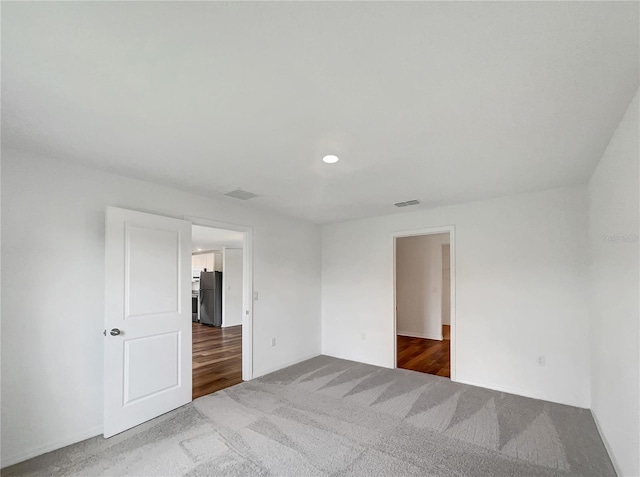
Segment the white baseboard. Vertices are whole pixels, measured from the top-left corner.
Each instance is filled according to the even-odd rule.
[[[601,438],[604,444],[605,448],[614,467],[616,474],[620,476],[624,475],[622,471],[617,463],[613,453],[610,445],[605,435],[602,430],[600,423],[593,409],[591,409],[591,414],[594,420],[596,427]]]
[[[529,398],[544,401],[565,405],[588,410],[588,408],[583,405],[574,402],[553,400],[544,396],[528,393],[517,388],[495,385],[489,385],[484,383],[480,383],[465,379],[452,379],[452,381],[459,383],[506,393]]]
[[[13,465],[38,456],[67,446],[103,434],[103,426],[98,426],[83,432],[66,437],[51,443],[28,450],[16,455],[5,457],[3,454],[0,466],[3,468]]]
[[[402,336],[409,337],[426,339],[442,341],[443,339],[443,335],[441,334],[438,336],[430,336],[422,334],[410,332],[407,332],[397,331],[396,335]]]
[[[275,372],[290,366],[294,365],[321,355],[321,353],[317,353],[303,358],[298,359],[270,369],[263,371],[258,374],[254,373],[253,379]]]

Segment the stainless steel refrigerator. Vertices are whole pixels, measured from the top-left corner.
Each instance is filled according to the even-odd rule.
[[[211,326],[221,327],[222,321],[222,272],[201,272],[200,277],[200,288],[199,292],[200,308],[200,323]]]

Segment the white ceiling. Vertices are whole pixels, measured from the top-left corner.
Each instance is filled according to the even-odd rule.
[[[192,252],[216,250],[222,250],[224,247],[229,248],[243,248],[243,242],[244,234],[240,232],[192,225]]]
[[[638,2],[59,2],[2,2],[2,110],[3,146],[70,160],[232,202],[222,194],[239,187],[261,196],[245,204],[321,223],[403,211],[391,204],[418,198],[427,207],[587,182],[639,83]],[[329,152],[342,157],[337,165],[322,164],[321,157]]]

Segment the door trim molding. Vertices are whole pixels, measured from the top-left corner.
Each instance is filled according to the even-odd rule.
[[[392,233],[390,238],[392,254],[391,258],[392,262],[391,271],[392,269],[393,307],[393,336],[394,368],[397,368],[397,319],[396,266],[396,239],[402,237],[406,237],[437,234],[442,233],[449,233],[450,245],[450,333],[450,347],[451,381],[457,381],[456,376],[457,350],[456,301],[456,271],[455,267],[456,261],[456,252],[455,229],[455,225],[450,225],[421,229],[401,231]]]
[[[200,217],[188,216],[184,216],[184,220],[188,221],[195,225],[236,231],[244,233],[243,246],[243,297],[242,344],[242,377],[243,381],[250,381],[253,377],[253,264],[253,227],[229,223]]]

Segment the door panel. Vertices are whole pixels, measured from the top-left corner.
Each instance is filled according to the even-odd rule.
[[[146,398],[179,386],[181,380],[179,347],[180,343],[180,332],[175,332],[129,340],[124,340],[124,406],[139,399]],[[146,362],[152,361],[156,366],[150,369]]]
[[[109,437],[178,407],[191,401],[191,223],[181,220],[110,207],[106,216],[106,244],[105,345],[104,436]]]
[[[127,224],[125,239],[125,259],[126,263],[125,274],[125,290],[126,318],[138,315],[146,315],[162,313],[179,313],[180,289],[181,281],[179,263],[179,251],[180,239],[179,232],[131,226]]]

